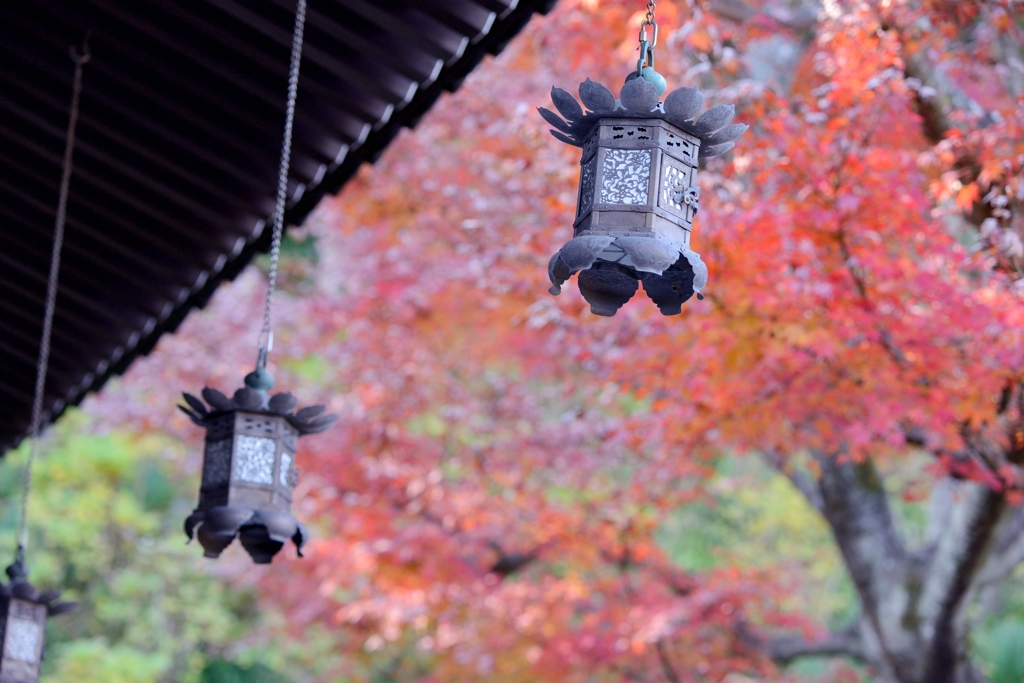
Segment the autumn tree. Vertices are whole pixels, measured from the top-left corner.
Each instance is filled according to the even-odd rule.
[[[972,655],[971,631],[1024,556],[1021,465],[1024,461],[1024,309],[1021,305],[1024,124],[1021,11],[1015,2],[771,2],[755,7],[738,0],[659,2],[658,66],[671,85],[700,85],[710,103],[739,101],[737,119],[753,126],[732,153],[701,168],[702,204],[692,241],[712,271],[706,299],[667,319],[640,296],[611,319],[594,318],[576,294],[546,295],[546,260],[571,234],[579,158],[551,138],[537,113],[552,84],[571,90],[588,76],[616,89],[635,59],[635,32],[645,7],[631,0],[564,0],[400,139],[292,237],[274,370],[279,386],[321,395],[343,417],[339,427],[307,444],[296,509],[318,533],[305,561],[280,560],[258,581],[268,600],[289,610],[293,636],[327,625],[343,655],[324,675],[363,681],[713,681],[792,678],[784,666],[805,656],[842,657],[893,683],[985,681]],[[252,273],[233,285],[88,410],[99,420],[133,430],[166,429],[197,447],[200,436],[172,413],[175,391],[210,384],[232,390],[246,372],[259,322],[260,280]],[[808,592],[763,556],[723,548],[727,562],[687,565],[666,541],[678,515],[740,501],[766,516],[789,502],[760,464],[781,472],[807,502],[800,533],[829,529],[853,589],[855,611],[831,633],[817,612],[793,604]],[[909,536],[898,518],[907,504],[921,517],[920,535]],[[858,670],[840,663],[825,680],[857,680]],[[686,527],[674,550],[694,542],[701,529]],[[732,466],[756,473],[760,480],[722,474]]]

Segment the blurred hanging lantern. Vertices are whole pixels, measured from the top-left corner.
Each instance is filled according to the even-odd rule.
[[[267,564],[289,539],[295,542],[300,554],[306,538],[304,527],[291,516],[290,506],[298,472],[295,467],[296,437],[327,430],[338,416],[322,414],[324,406],[310,406],[293,413],[298,401],[289,393],[267,396],[275,381],[266,368],[273,341],[271,320],[283,226],[293,124],[306,11],[306,0],[299,0],[293,35],[284,131],[273,226],[269,275],[263,325],[259,339],[256,369],[245,378],[245,385],[230,398],[215,389],[205,388],[202,393],[210,408],[191,394],[183,394],[189,407],[178,406],[197,424],[207,429],[199,505],[185,523],[185,531],[190,540],[197,536],[208,558],[216,558],[237,537],[256,564]]]
[[[291,516],[290,506],[298,472],[294,465],[297,437],[327,430],[336,419],[336,415],[322,415],[324,406],[311,406],[292,412],[297,404],[296,398],[287,392],[267,397],[266,391],[274,384],[266,370],[257,370],[246,377],[247,386],[240,389],[230,398],[215,389],[205,388],[202,393],[210,409],[194,396],[183,394],[190,408],[180,407],[197,424],[206,429],[206,435],[199,505],[185,523],[185,530],[190,539],[197,535],[207,557],[215,558],[238,536],[242,545],[257,564],[267,564],[289,538],[295,542],[299,555],[306,538],[305,528]]]
[[[588,79],[578,88],[586,113],[570,93],[553,87],[551,100],[564,119],[544,108],[538,109],[558,140],[582,148],[581,171],[573,238],[549,262],[550,292],[556,296],[572,274],[579,272],[579,287],[595,315],[611,316],[636,293],[639,282],[664,315],[681,314],[681,305],[696,293],[699,299],[708,277],[707,267],[690,247],[690,231],[699,207],[700,191],[696,183],[698,159],[723,154],[749,126],[731,123],[734,105],[715,106],[698,117],[704,98],[696,87],[675,89],[660,103],[659,98],[666,90],[666,80],[654,70],[654,47],[657,41],[657,25],[654,19],[655,2],[649,2],[647,15],[640,27],[640,59],[616,99],[607,87]]]
[[[39,680],[39,669],[44,653],[45,624],[47,617],[67,613],[78,608],[77,602],[56,602],[60,596],[60,591],[40,592],[27,581],[27,572],[22,552],[19,557],[6,571],[12,582],[7,586],[0,584],[0,615],[3,641],[0,662],[0,683],[34,683]]]
[[[28,456],[22,471],[22,485],[19,520],[18,543],[14,563],[5,570],[11,582],[0,586],[0,683],[38,683],[41,663],[45,655],[45,629],[47,617],[66,613],[78,609],[76,602],[57,602],[61,594],[55,590],[40,593],[28,580],[28,569],[25,561],[29,538],[28,529],[28,502],[31,489],[32,471],[43,420],[43,406],[63,242],[81,90],[83,65],[90,59],[87,41],[81,54],[73,47],[70,51],[75,65],[72,96],[51,256],[33,401]]]

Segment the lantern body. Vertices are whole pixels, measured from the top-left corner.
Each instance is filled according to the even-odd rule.
[[[270,414],[237,411],[208,419],[199,507],[205,509],[221,506],[248,508],[290,514],[293,487],[297,478],[294,462],[298,432],[284,417]]]
[[[699,193],[696,188],[697,158],[700,140],[666,121],[658,120],[606,118],[600,120],[583,145],[580,184],[574,235],[656,236],[672,244],[688,246]]]
[[[47,605],[13,597],[3,597],[0,611],[3,615],[3,646],[0,661],[0,683],[36,683],[39,679],[39,670],[43,651]]]

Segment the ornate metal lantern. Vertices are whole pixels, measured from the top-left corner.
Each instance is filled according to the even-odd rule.
[[[202,482],[198,506],[185,523],[185,531],[190,540],[197,536],[208,558],[216,558],[237,537],[256,564],[268,564],[290,538],[297,546],[299,557],[307,535],[304,528],[291,514],[290,508],[298,471],[294,466],[297,437],[327,430],[336,419],[336,415],[322,415],[324,406],[310,406],[292,413],[298,400],[288,392],[267,396],[275,381],[266,368],[273,341],[272,312],[283,229],[293,126],[306,12],[306,0],[298,0],[293,31],[283,138],[271,243],[267,295],[259,340],[256,369],[245,378],[245,385],[230,398],[213,388],[203,388],[202,395],[209,407],[193,395],[183,394],[188,407],[178,406],[197,424],[206,430]]]
[[[616,99],[607,87],[588,79],[578,88],[586,113],[572,94],[554,87],[550,96],[561,117],[546,108],[538,109],[558,140],[583,149],[574,236],[549,262],[550,293],[558,295],[562,284],[578,271],[580,289],[595,315],[611,316],[636,293],[639,281],[664,315],[681,314],[681,305],[696,293],[699,299],[708,277],[707,267],[690,247],[691,224],[699,209],[700,190],[696,183],[698,159],[723,154],[749,126],[729,123],[735,114],[733,105],[716,106],[697,117],[705,99],[696,87],[674,89],[661,103],[658,98],[666,90],[664,78],[653,70],[653,48],[658,36],[651,2],[648,16],[640,30],[641,58]],[[654,42],[646,41],[645,27],[654,26]]]
[[[0,683],[36,683],[39,679],[40,666],[45,653],[45,626],[47,617],[67,613],[78,608],[77,602],[56,602],[60,597],[60,591],[40,592],[28,582],[26,568],[20,556],[6,571],[11,580],[9,585],[0,585],[0,630],[2,634],[2,650],[0,654]]]
[[[291,514],[292,491],[297,481],[298,471],[295,467],[296,441],[299,436],[325,431],[335,422],[337,415],[322,415],[325,406],[309,406],[292,413],[298,400],[288,392],[267,397],[266,391],[251,387],[270,377],[266,371],[256,371],[246,378],[248,386],[237,390],[232,399],[213,388],[204,388],[202,394],[210,408],[196,397],[186,393],[184,397],[189,407],[179,406],[194,422],[206,429],[202,481],[198,506],[185,523],[185,531],[190,540],[197,536],[208,558],[216,558],[237,537],[256,564],[267,564],[290,538],[296,545],[299,556],[307,536],[305,529]]]
[[[27,457],[22,472],[22,485],[17,549],[14,563],[5,570],[12,583],[0,586],[0,683],[38,683],[41,663],[45,654],[45,627],[47,617],[77,610],[77,602],[58,602],[60,591],[41,592],[29,583],[25,557],[29,539],[28,503],[31,490],[32,472],[42,425],[42,411],[49,361],[52,327],[55,310],[68,197],[73,164],[73,154],[82,85],[83,67],[91,57],[86,40],[81,53],[76,47],[71,47],[71,57],[75,64],[70,112],[48,280],[32,410],[31,433]]]

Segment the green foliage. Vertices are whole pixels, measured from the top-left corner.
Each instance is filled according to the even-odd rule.
[[[989,627],[980,629],[973,638],[976,651],[992,683],[1024,683],[1024,619],[1018,617],[1009,619],[997,620]]]
[[[280,361],[283,367],[300,379],[313,383],[319,383],[331,375],[330,370],[330,365],[325,358],[317,354],[310,354],[301,358],[285,358]]]
[[[287,679],[271,669],[263,665],[243,666],[224,660],[219,660],[208,663],[200,675],[199,683],[287,683]]]
[[[195,477],[181,477],[175,466],[185,455],[180,445],[158,435],[141,436],[118,432],[101,435],[87,435],[88,419],[74,412],[43,442],[35,468],[30,510],[29,561],[32,581],[43,588],[60,587],[67,598],[81,601],[81,611],[52,620],[48,626],[48,657],[44,665],[44,682],[153,683],[196,680],[206,661],[259,625],[253,590],[236,586],[211,574],[212,565],[192,546],[186,546],[180,527],[195,494]],[[14,548],[20,468],[27,450],[25,446],[5,459],[0,467],[0,494],[5,502],[0,512],[0,547]],[[267,682],[283,680],[259,673]]]
[[[703,572],[722,566],[732,566],[763,571],[790,589],[779,593],[782,608],[795,612],[809,613],[833,626],[845,625],[858,611],[857,598],[826,523],[787,479],[754,458],[726,458],[719,461],[716,474],[704,485],[711,501],[687,505],[677,510],[661,527],[658,534],[659,543],[676,564],[690,571]]]

